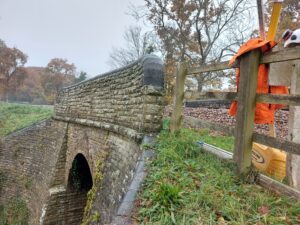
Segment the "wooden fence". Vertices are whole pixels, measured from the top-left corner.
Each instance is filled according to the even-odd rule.
[[[236,118],[236,124],[235,128],[231,127],[226,127],[206,121],[201,125],[214,130],[218,130],[235,136],[234,159],[238,167],[238,173],[242,174],[248,172],[251,167],[252,153],[252,144],[255,142],[275,148],[277,148],[289,153],[300,155],[300,144],[286,140],[280,140],[273,137],[253,132],[254,128],[255,105],[257,102],[283,104],[293,106],[300,106],[300,91],[296,91],[300,89],[300,66],[297,62],[294,67],[292,76],[294,81],[296,80],[299,87],[292,90],[290,95],[260,94],[256,94],[258,68],[260,64],[273,63],[287,61],[300,60],[300,48],[293,48],[280,51],[263,54],[257,49],[250,52],[240,57],[240,80],[238,89],[238,93],[232,92],[226,92],[186,93],[185,97],[190,100],[199,99],[207,99],[238,100],[238,106]],[[206,72],[210,72],[230,69],[227,62],[223,62],[218,64],[205,65],[193,68],[188,68],[187,63],[180,63],[177,70],[174,105],[174,110],[172,115],[170,128],[172,133],[176,131],[180,128],[182,118],[182,108],[184,97],[184,80],[187,75],[194,75]],[[289,118],[289,124],[296,122],[294,118]],[[198,121],[194,120],[195,124]]]

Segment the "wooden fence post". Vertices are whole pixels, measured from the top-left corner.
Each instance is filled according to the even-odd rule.
[[[184,96],[184,89],[185,79],[188,71],[187,68],[187,62],[183,62],[179,64],[179,68],[176,68],[176,78],[175,91],[175,95],[173,109],[170,125],[170,129],[172,133],[173,133],[179,130],[182,122],[182,108]]]
[[[297,155],[289,153],[287,155],[287,163],[286,168],[287,176],[289,183],[289,185],[299,190],[300,190],[300,155]],[[300,143],[300,106],[289,106],[289,122],[288,139],[293,142]],[[300,60],[296,60],[298,61],[294,61],[291,79],[290,94],[300,94]]]
[[[256,99],[256,91],[257,85],[258,69],[261,55],[260,48],[252,51],[241,57],[240,68],[240,79],[238,89],[238,106],[236,120],[235,140],[234,157],[238,167],[238,172],[240,175],[247,174],[251,170],[252,152],[252,138],[254,126],[254,122]]]

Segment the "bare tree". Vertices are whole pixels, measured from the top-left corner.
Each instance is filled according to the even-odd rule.
[[[228,58],[234,54],[238,47],[242,43],[249,37],[252,32],[252,22],[249,18],[251,14],[249,10],[252,7],[249,1],[243,0],[149,0],[145,0],[148,13],[146,14],[148,19],[153,24],[156,31],[162,42],[166,52],[165,59],[166,62],[171,62],[169,66],[174,67],[174,62],[185,60],[189,60],[192,65],[202,65],[208,63],[215,63]],[[197,76],[198,87],[201,92],[203,85],[215,83],[221,77],[226,77],[228,73],[205,73]]]
[[[155,51],[156,47],[154,36],[152,32],[143,32],[141,27],[139,26],[130,26],[125,32],[123,37],[125,41],[126,45],[125,47],[113,48],[108,63],[111,67],[112,68],[118,68],[127,65],[132,62],[138,59],[144,55],[149,54]]]

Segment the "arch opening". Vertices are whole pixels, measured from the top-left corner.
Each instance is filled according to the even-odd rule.
[[[92,177],[88,163],[85,157],[80,153],[81,154],[77,154],[72,163],[71,170],[70,168],[68,180],[68,185],[67,189],[72,191],[81,192],[87,193],[92,187],[93,186],[93,182]]]
[[[88,191],[92,188],[93,182],[91,173],[90,168],[86,159],[82,153],[76,155],[72,163],[72,165],[69,171],[67,187],[66,191],[65,204],[65,211],[64,215],[63,224],[73,225],[77,225],[81,224],[83,217],[85,207],[87,203],[87,195]]]

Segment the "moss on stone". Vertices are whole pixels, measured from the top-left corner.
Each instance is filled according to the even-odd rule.
[[[92,217],[92,221],[95,222],[100,222],[100,217],[101,219],[99,212],[95,212]]]
[[[15,198],[10,201],[4,206],[0,206],[0,225],[28,225],[29,214],[29,210],[28,209],[25,201],[19,197]]]
[[[4,186],[4,184],[7,178],[6,177],[5,173],[1,171],[0,172],[0,195],[2,190],[2,189]]]
[[[97,154],[97,156],[95,170],[93,181],[93,186],[89,191],[87,194],[87,199],[86,206],[84,210],[84,214],[83,219],[81,225],[87,225],[91,222],[100,222],[100,217],[101,219],[99,212],[92,212],[92,208],[96,195],[96,194],[100,187],[103,179],[103,173],[102,173],[105,163],[105,158],[106,160],[108,154],[106,152],[102,152]]]
[[[33,181],[31,177],[27,176],[25,176],[24,179],[24,185],[27,190],[29,190],[32,186]]]

